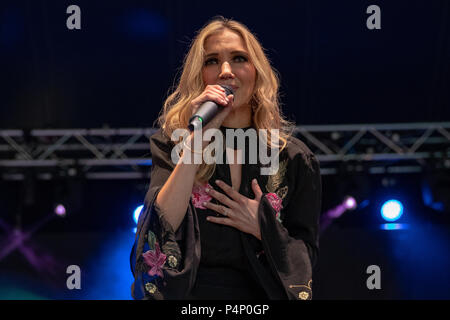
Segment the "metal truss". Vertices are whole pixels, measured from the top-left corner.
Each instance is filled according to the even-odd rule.
[[[358,171],[370,174],[385,174],[421,172],[425,169],[450,169],[450,121],[442,123],[408,123],[386,124],[372,124],[307,126],[297,127],[296,132],[300,139],[305,142],[318,157],[321,163],[322,174],[334,174],[342,170],[353,172]]]
[[[52,179],[58,177],[74,177],[81,176],[88,179],[149,179],[152,161],[149,145],[149,137],[158,129],[150,128],[132,128],[130,129],[90,129],[32,130],[27,132],[22,130],[0,130],[0,170],[2,178],[8,180],[22,180],[28,174],[34,174],[40,179]],[[316,155],[320,161],[322,174],[335,174],[343,170],[350,172],[364,172],[370,174],[388,174],[422,172],[425,168],[450,169],[450,122],[440,123],[361,124],[353,125],[328,125],[298,126],[294,132],[295,136],[304,142]]]

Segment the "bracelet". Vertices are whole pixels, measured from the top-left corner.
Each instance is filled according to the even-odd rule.
[[[193,150],[189,147],[188,147],[186,143],[187,139],[185,141],[184,139],[183,146],[186,147],[189,151],[199,154],[203,154],[203,151],[197,151]]]

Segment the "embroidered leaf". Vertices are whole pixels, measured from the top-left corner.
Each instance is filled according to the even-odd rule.
[[[281,188],[276,191],[276,194],[282,199],[284,199],[286,196],[288,192],[288,186],[285,186]]]
[[[150,250],[154,250],[155,249],[156,237],[154,233],[150,230],[148,232],[148,243]]]
[[[275,193],[283,181],[286,172],[288,160],[287,159],[285,160],[280,162],[278,170],[276,174],[269,176],[268,181],[266,187],[267,191],[271,193]]]

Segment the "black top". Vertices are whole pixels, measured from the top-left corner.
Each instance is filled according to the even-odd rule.
[[[155,200],[164,183],[168,180],[175,166],[171,158],[174,143],[159,129],[150,139],[152,162],[151,180],[144,207],[139,219],[135,241],[130,258],[133,275],[132,295],[134,299],[251,299],[266,295],[268,299],[312,299],[312,268],[318,256],[318,227],[321,204],[321,185],[319,161],[304,143],[294,137],[289,138],[287,146],[279,155],[279,165],[276,173],[268,176],[261,163],[251,164],[245,151],[245,161],[242,165],[242,175],[239,193],[254,200],[251,182],[255,177],[263,193],[258,210],[258,220],[261,233],[261,241],[249,234],[233,228],[204,220],[207,215],[216,215],[216,211],[200,209],[194,191],[182,223],[175,232],[165,218],[165,214],[157,205]],[[225,162],[217,165],[213,176],[208,182],[216,191],[224,193],[214,182],[217,177],[232,186],[229,165]]]
[[[239,230],[229,226],[210,222],[206,220],[206,216],[222,216],[213,210],[197,208],[197,212],[200,230],[201,248],[201,256],[196,285],[190,298],[205,299],[226,299],[232,297],[239,299],[267,298],[262,287],[259,285],[254,277],[243,247]],[[218,179],[223,181],[229,185],[232,185],[229,164],[225,162],[226,154],[224,153],[224,164],[216,164],[216,169],[209,181],[210,185],[217,191],[221,191],[221,189],[215,185],[214,181]],[[249,174],[252,169],[247,164],[247,160],[242,166],[242,172],[240,189],[240,193],[245,195],[249,193],[245,188],[251,178]],[[220,128],[224,134],[226,129],[234,129],[222,126]],[[221,204],[213,198],[212,203]],[[245,131],[252,127],[242,128]],[[238,148],[235,141],[234,149]],[[246,146],[248,143],[248,139],[246,139]]]

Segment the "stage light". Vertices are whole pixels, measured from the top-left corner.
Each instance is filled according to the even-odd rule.
[[[404,230],[409,228],[409,226],[408,224],[390,223],[384,223],[386,224],[381,224],[381,229],[384,230]]]
[[[139,216],[144,206],[145,205],[141,205],[139,206],[134,210],[134,214],[133,217],[136,224],[138,223]]]
[[[343,201],[343,202],[339,204],[335,207],[327,211],[323,214],[321,215],[320,220],[320,232],[323,232],[332,222],[334,220],[340,217],[348,210],[352,210],[356,208],[357,207],[357,203],[355,198],[351,196],[346,196]]]
[[[435,211],[442,212],[450,212],[450,200],[448,196],[450,189],[450,175],[445,172],[437,172],[435,173],[429,174],[423,178],[421,186],[422,196],[423,202],[427,207],[431,208]]]
[[[344,204],[345,208],[349,210],[355,209],[357,204],[355,198],[354,198],[350,196],[345,199]]]
[[[54,212],[55,214],[60,217],[64,217],[66,214],[66,209],[63,204],[59,204],[55,207]]]
[[[389,200],[384,203],[381,209],[381,214],[384,220],[391,222],[397,220],[402,216],[403,212],[403,206],[401,202],[397,200]]]

